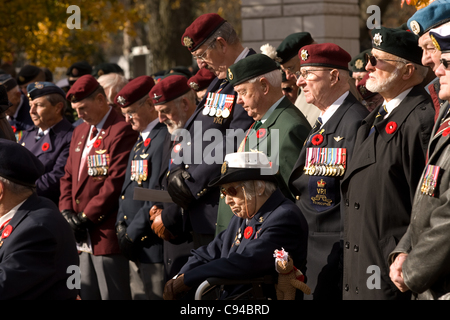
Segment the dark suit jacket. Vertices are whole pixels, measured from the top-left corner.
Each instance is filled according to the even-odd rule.
[[[29,113],[30,111],[29,98],[22,94],[22,103],[19,110],[17,117],[13,119],[9,120],[10,125],[14,128],[16,133],[20,131],[23,131],[34,126],[34,124]]]
[[[221,233],[208,245],[192,251],[192,255],[178,274],[184,274],[185,285],[193,287],[210,277],[217,277],[229,279],[243,279],[254,278],[275,273],[275,261],[273,254],[276,249],[284,248],[292,258],[295,266],[304,273],[306,258],[307,236],[308,229],[306,221],[299,209],[289,200],[284,197],[281,191],[277,189],[262,206],[256,215],[246,224],[246,219],[241,219],[235,216],[231,219],[229,227]],[[244,231],[247,227],[251,227],[252,231],[250,237],[244,236]],[[235,242],[240,228],[242,237],[239,246]]]
[[[344,299],[394,299],[409,298],[409,293],[401,294],[391,281],[389,275],[388,255],[394,248],[405,232],[409,223],[414,194],[424,168],[426,152],[434,122],[434,109],[430,97],[421,86],[416,86],[410,92],[388,117],[377,124],[375,133],[368,135],[378,111],[374,110],[363,122],[357,133],[353,155],[341,186],[343,199],[341,208],[344,212]],[[366,270],[372,265],[380,267],[380,289],[370,289],[366,284],[369,275]],[[394,122],[396,127],[394,131],[388,129]]]
[[[65,300],[70,299],[75,300],[77,293],[77,289],[68,289],[67,284],[68,279],[73,273],[67,271],[69,266],[79,266],[79,260],[74,237],[71,229],[54,204],[49,200],[33,194],[21,206],[9,223],[13,228],[9,236],[2,240],[0,248],[0,299],[29,300]]]
[[[146,263],[161,263],[163,258],[162,255],[162,240],[157,237],[151,229],[149,214],[152,204],[148,202],[133,200],[134,190],[137,187],[154,189],[159,173],[161,166],[163,144],[168,133],[166,124],[158,123],[151,131],[149,136],[150,144],[145,147],[144,142],[135,144],[131,151],[126,170],[124,183],[122,189],[121,196],[119,199],[119,210],[117,216],[117,222],[124,221],[127,226],[127,233],[134,243],[141,243],[141,245],[148,247],[143,249],[140,257],[140,261]],[[137,181],[131,181],[131,168],[132,160],[148,160],[148,178],[139,185]]]
[[[319,146],[314,146],[310,139],[303,147],[289,179],[289,184],[296,199],[296,203],[307,219],[309,228],[307,268],[306,275],[308,283],[312,290],[312,296],[305,296],[305,298],[322,299],[340,299],[341,295],[340,283],[342,276],[342,270],[339,266],[342,259],[342,250],[340,244],[342,229],[340,206],[340,190],[341,176],[313,176],[304,174],[306,155],[307,148],[346,148],[347,158],[347,165],[351,161],[357,131],[362,121],[369,113],[365,107],[361,105],[353,95],[350,93],[333,115],[322,127],[323,142]],[[329,207],[314,204],[311,198],[317,196],[317,183],[320,179],[326,182],[325,190],[328,199],[333,200]]]
[[[60,210],[73,210],[77,213],[83,212],[94,225],[89,231],[94,255],[103,255],[120,253],[115,228],[118,206],[118,201],[123,184],[129,155],[138,135],[125,120],[112,109],[98,137],[100,144],[97,148],[93,146],[89,154],[93,155],[100,154],[109,154],[110,164],[107,176],[93,177],[88,176],[87,165],[83,168],[79,182],[78,175],[82,154],[91,127],[85,122],[74,129],[68,160],[65,169],[65,174],[61,181],[61,194],[59,206]]]
[[[72,136],[73,127],[65,118],[51,128],[48,134],[37,141],[35,138],[38,134],[39,128],[35,127],[26,130],[22,138],[19,142],[34,154],[45,166],[45,173],[36,182],[37,194],[49,198],[58,206],[60,194],[60,180],[64,174],[64,170],[69,154],[69,149]],[[42,147],[48,145],[48,150]]]
[[[236,129],[247,130],[253,121],[247,114],[241,105],[236,105],[236,97],[230,116],[221,122],[216,122],[214,117],[202,114],[203,109],[207,96],[207,92],[217,92],[222,81],[217,78],[211,82],[204,97],[184,127],[190,133],[190,141],[184,139],[182,145],[183,150],[179,152],[181,159],[178,159],[171,168],[171,170],[181,167],[189,173],[191,177],[186,183],[192,194],[196,199],[188,214],[193,230],[198,233],[207,234],[214,234],[217,217],[217,210],[219,199],[219,188],[209,188],[208,183],[215,177],[220,175],[220,169],[224,158],[227,152],[235,152],[238,146],[236,140]],[[216,147],[222,154],[215,156],[214,151],[212,155],[214,159],[211,159],[211,152],[206,152],[207,146],[211,151],[217,142],[212,141],[208,139],[204,133],[211,129],[219,130],[223,138]],[[232,85],[229,82],[220,93],[224,94],[237,95]],[[227,146],[227,140],[232,144]],[[255,53],[252,49],[250,54]],[[227,129],[232,130],[227,133]],[[207,161],[211,160],[212,164]]]

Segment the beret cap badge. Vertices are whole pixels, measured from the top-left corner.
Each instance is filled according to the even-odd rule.
[[[222,175],[226,174],[227,170],[227,163],[228,162],[224,161],[221,168],[221,173]]]
[[[126,103],[126,99],[124,97],[120,96],[117,97],[117,102],[121,105],[125,105]]]
[[[433,35],[434,34],[430,34],[430,37],[433,44],[435,48],[439,51],[441,51],[441,48],[437,40],[436,39]]]
[[[376,46],[380,46],[382,42],[382,37],[380,33],[376,33],[378,34],[375,34],[373,38],[373,42]]]
[[[194,90],[199,90],[199,86],[195,81],[194,83],[193,81],[189,83],[190,87]]]
[[[189,47],[187,48],[192,48],[193,44],[194,44],[192,39],[190,37],[186,36],[183,39],[184,46]]]
[[[355,67],[359,69],[362,69],[364,65],[364,62],[360,59],[358,59],[355,63]]]
[[[157,95],[155,92],[153,98],[157,103],[159,100],[162,96],[163,95]]]
[[[303,61],[306,61],[307,60],[309,55],[307,50],[303,49],[301,52],[301,57]]]
[[[231,72],[230,68],[228,68],[228,74],[229,80],[233,80],[234,77],[232,71]]]
[[[411,30],[414,34],[419,35],[421,29],[419,24],[418,22],[414,20],[413,22],[412,20],[410,24]]]

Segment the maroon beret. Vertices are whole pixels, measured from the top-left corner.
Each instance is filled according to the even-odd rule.
[[[179,75],[169,75],[158,82],[152,89],[149,94],[149,95],[153,100],[156,105],[164,104],[177,98],[190,91],[191,90],[186,81],[186,77]]]
[[[351,60],[351,57],[349,53],[337,45],[332,43],[323,43],[321,44],[314,44],[308,45],[303,47],[299,50],[298,55],[300,59],[300,63],[301,67],[310,66],[318,66],[341,69],[348,70],[348,65]]]
[[[198,17],[190,26],[186,28],[184,33],[181,39],[182,44],[189,49],[190,52],[195,51],[226,21],[216,13],[210,13],[208,14],[204,14]]]
[[[199,91],[207,88],[209,85],[214,79],[216,77],[215,74],[208,69],[206,68],[202,68],[192,77],[187,82],[190,87],[195,91]]]
[[[115,97],[114,102],[122,108],[126,108],[142,98],[147,95],[155,84],[153,78],[149,76],[144,75],[136,78],[132,80],[128,83],[119,91]]]
[[[96,79],[91,75],[84,75],[79,78],[76,81],[67,93],[65,98],[72,103],[78,102],[90,96],[100,85]]]

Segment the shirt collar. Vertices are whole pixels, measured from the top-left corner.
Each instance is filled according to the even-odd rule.
[[[249,52],[249,48],[247,47],[244,48],[244,49],[237,58],[234,63],[235,63],[242,59],[246,57]]]
[[[270,116],[277,107],[281,102],[284,97],[284,94],[280,99],[273,104],[269,109],[262,117],[261,122],[264,123]]]
[[[346,97],[348,96],[349,92],[350,91],[347,91],[342,95],[322,113],[321,114],[320,116],[322,120],[322,126],[331,118],[336,111],[342,104]]]
[[[156,126],[159,121],[159,118],[154,119],[156,120],[151,121],[147,127],[141,132],[141,135],[144,141],[147,139],[150,134],[152,129]]]
[[[7,213],[1,217],[0,218],[0,226],[2,226],[7,221],[12,219],[20,207],[26,200],[24,200],[13,208]]]
[[[387,114],[385,117],[385,118],[398,106],[409,93],[412,89],[412,87],[404,91],[396,97],[390,101],[388,102],[385,101],[382,103],[386,105]]]

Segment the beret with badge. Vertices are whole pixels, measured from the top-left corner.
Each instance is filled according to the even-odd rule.
[[[91,74],[92,72],[92,67],[88,62],[84,61],[78,61],[80,62],[76,62],[69,67],[66,73],[66,75],[73,77],[80,77],[84,75]]]
[[[73,103],[79,102],[88,97],[97,90],[100,85],[96,79],[90,74],[86,74],[77,79],[66,95],[67,100]]]
[[[300,49],[301,48],[306,45],[312,44],[314,40],[312,38],[311,34],[307,32],[298,32],[300,33],[295,33],[288,36],[280,43],[276,50],[277,57],[274,60],[280,63],[284,64],[297,55]]]
[[[337,45],[332,43],[323,43],[321,44],[315,44],[309,45],[302,47],[298,53],[300,59],[300,63],[301,67],[312,66],[318,66],[348,70],[348,65],[351,60],[351,57],[349,53]]]
[[[448,26],[442,26],[438,28],[430,30],[430,39],[431,37],[433,43],[437,50],[441,51],[443,53],[449,53],[450,51],[450,25],[446,25]]]
[[[226,154],[221,170],[221,175],[211,180],[208,185],[210,187],[214,187],[233,182],[253,180],[262,180],[277,183],[276,175],[266,154],[259,152],[238,152],[234,153]]]
[[[31,187],[35,187],[35,182],[45,173],[45,168],[41,161],[36,157],[26,148],[15,142],[4,139],[0,139],[0,176],[8,180],[18,184]]]
[[[99,78],[100,76],[105,75],[111,73],[117,73],[122,74],[123,70],[118,64],[114,63],[100,63],[93,68],[92,74],[95,78]]]
[[[407,24],[409,28],[412,32],[420,37],[421,36],[432,29],[437,27],[449,21],[450,21],[450,0],[439,0],[433,2],[426,7],[416,11],[413,16],[408,19]]]
[[[155,105],[163,104],[171,101],[185,94],[191,90],[186,81],[186,77],[179,75],[169,75],[158,82],[150,91],[149,95],[153,100]]]
[[[252,79],[256,77],[267,73],[279,69],[277,63],[265,54],[254,54],[240,60],[234,64],[229,67],[227,73],[227,79],[232,86],[240,85],[239,84]]]
[[[26,66],[22,67],[17,76],[17,81],[18,85],[22,85],[27,83],[35,79],[40,75],[42,75],[44,81],[45,76],[44,72],[38,67],[33,65],[24,65]]]
[[[50,82],[32,82],[34,83],[30,83],[27,87],[28,97],[30,101],[32,101],[37,98],[47,95],[52,94],[59,94],[65,98],[66,94],[61,88]]]
[[[207,88],[211,82],[216,78],[215,74],[208,69],[206,68],[202,68],[193,76],[187,82],[190,87],[195,91],[200,91]]]
[[[423,51],[418,45],[418,36],[408,31],[401,28],[390,28],[382,27],[379,29],[373,29],[371,32],[373,38],[372,43],[373,48],[389,53],[417,64],[422,65],[421,60]]]
[[[200,47],[222,24],[226,22],[222,17],[215,13],[208,13],[200,16],[196,19],[194,21],[190,26],[186,28],[184,34],[182,35],[181,42],[183,46],[187,47],[190,52],[196,51]]]
[[[371,49],[367,49],[365,50],[353,57],[349,64],[350,66],[350,70],[353,72],[364,72],[366,71],[365,68],[367,64],[367,62],[365,56],[366,54],[370,54],[371,53]]]
[[[126,108],[138,101],[148,94],[155,84],[153,78],[149,76],[144,75],[136,78],[127,83],[116,95],[114,101],[116,104],[122,108]]]

